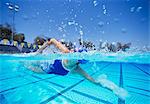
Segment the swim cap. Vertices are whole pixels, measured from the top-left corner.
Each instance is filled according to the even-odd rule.
[[[52,40],[50,39],[52,38],[47,38],[48,41]]]

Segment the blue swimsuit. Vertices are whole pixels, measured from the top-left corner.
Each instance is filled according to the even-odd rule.
[[[69,71],[63,66],[62,60],[55,60],[53,63],[45,62],[42,64],[41,65],[41,69],[48,74],[54,74],[63,75],[67,75]],[[75,65],[81,64],[85,64],[89,61],[83,59],[81,60],[77,60],[72,63]],[[70,71],[72,70],[70,69],[69,69]]]
[[[62,64],[62,60],[55,60],[54,63],[49,64],[48,62],[44,63],[42,67],[41,65],[41,69],[48,74],[54,74],[63,75],[67,75],[69,71],[64,68]]]

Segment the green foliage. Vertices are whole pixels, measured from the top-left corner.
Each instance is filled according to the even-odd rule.
[[[19,34],[16,34],[13,36],[13,40],[19,42],[19,43],[24,42],[25,39],[25,35],[22,33],[17,33]]]
[[[2,39],[6,39],[11,40],[12,38],[12,30],[10,25],[8,24],[4,25],[0,25],[0,38]]]
[[[38,38],[37,36],[34,40],[34,44],[41,45],[43,45],[46,40],[43,38],[38,36]]]

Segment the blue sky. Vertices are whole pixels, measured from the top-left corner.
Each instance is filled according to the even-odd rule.
[[[83,34],[83,39],[92,41],[96,44],[98,44],[99,40],[111,42],[117,42],[117,41],[125,43],[126,42],[131,42],[135,46],[141,46],[148,45],[150,40],[149,33],[149,19],[150,21],[149,12],[150,4],[149,0],[1,0],[0,7],[0,24],[8,23],[12,25],[12,11],[9,10],[6,3],[9,2],[19,5],[20,9],[15,15],[15,28],[18,33],[24,33],[26,37],[26,41],[32,42],[36,36],[42,36],[42,35],[59,39],[72,40],[70,41],[76,42],[81,34]]]

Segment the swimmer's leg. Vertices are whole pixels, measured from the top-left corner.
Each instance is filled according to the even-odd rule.
[[[39,66],[37,61],[36,65],[37,64],[36,66],[34,61],[34,63],[32,62],[28,63],[30,62],[24,62],[23,65],[25,68],[37,73],[41,74],[45,74],[45,73]]]
[[[93,78],[87,73],[78,65],[76,69],[73,71],[79,74],[91,82],[95,84],[96,84],[96,81],[93,79],[95,78]]]
[[[112,81],[108,80],[106,75],[101,75],[98,79],[97,81],[93,78],[87,73],[78,65],[76,69],[74,71],[82,76],[91,82],[97,85],[99,85],[103,87],[108,89],[109,90],[110,90],[120,98],[123,100],[128,96],[128,93],[125,89],[121,88],[114,83]]]

